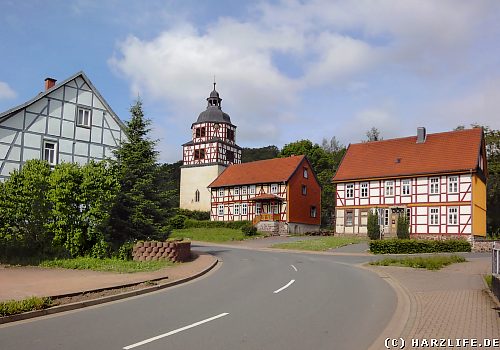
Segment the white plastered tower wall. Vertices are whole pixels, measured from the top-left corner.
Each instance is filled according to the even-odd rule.
[[[208,185],[216,179],[226,168],[226,166],[217,164],[215,165],[181,167],[180,196],[180,207],[184,209],[203,211],[210,211],[211,205],[211,194]],[[196,194],[198,190],[199,196],[199,201],[196,200]]]

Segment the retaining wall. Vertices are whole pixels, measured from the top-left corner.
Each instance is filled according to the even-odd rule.
[[[191,241],[167,241],[163,242],[151,241],[145,241],[143,242],[137,242],[134,246],[132,252],[133,260],[140,261],[169,260],[173,262],[184,262],[191,259]]]

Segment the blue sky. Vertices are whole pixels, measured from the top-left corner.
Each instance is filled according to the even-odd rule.
[[[322,139],[334,136],[344,144],[359,142],[372,126],[378,127],[385,138],[415,135],[417,126],[425,126],[429,132],[448,131],[461,124],[479,123],[500,130],[500,1],[435,1],[431,0],[387,1],[337,1],[325,0],[303,1],[286,0],[280,1],[171,1],[75,0],[16,1],[2,0],[0,4],[0,51],[0,110],[4,111],[31,98],[43,89],[43,79],[49,76],[61,81],[82,69],[118,115],[125,120],[129,118],[128,108],[138,95],[143,99],[146,115],[153,120],[153,137],[159,139],[160,160],[171,162],[181,159],[181,144],[189,140],[191,124],[205,107],[215,74],[223,108],[237,127],[237,143],[243,147],[258,147],[274,144],[280,146],[304,138],[320,143]]]

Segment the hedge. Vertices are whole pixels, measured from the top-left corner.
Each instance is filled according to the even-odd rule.
[[[184,223],[184,228],[223,228],[240,229],[245,226],[250,224],[251,226],[251,221],[217,221],[199,220],[187,219]]]
[[[372,241],[369,243],[371,252],[375,254],[408,254],[425,253],[448,252],[471,252],[471,247],[470,243],[464,240],[457,239],[451,240],[438,240],[392,239],[382,240]]]

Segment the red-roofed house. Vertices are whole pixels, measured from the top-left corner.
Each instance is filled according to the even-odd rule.
[[[336,232],[343,233],[366,234],[368,210],[378,210],[380,226],[385,236],[396,236],[398,216],[406,213],[410,222],[410,233],[412,237],[418,236],[432,238],[455,237],[459,236],[469,238],[473,235],[486,236],[486,192],[487,164],[483,131],[479,128],[431,134],[427,135],[425,128],[418,128],[416,136],[350,145],[333,179],[337,186],[336,203]]]
[[[321,188],[309,162],[305,156],[293,156],[285,158],[278,158],[231,165],[222,172],[209,186],[211,193],[211,221],[227,221],[250,220],[257,226],[259,230],[282,234],[318,231],[320,226],[321,200]]]

